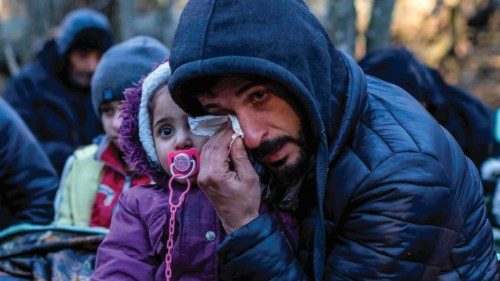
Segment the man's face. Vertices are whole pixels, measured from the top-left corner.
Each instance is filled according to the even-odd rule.
[[[236,76],[223,79],[205,93],[198,96],[199,101],[205,110],[211,114],[218,115],[236,114],[244,135],[243,141],[247,149],[253,157],[273,172],[277,178],[283,181],[292,180],[298,173],[302,173],[307,164],[307,149],[299,115],[289,102],[283,98],[288,91],[275,83],[256,83],[244,78]]]
[[[122,119],[120,106],[122,102],[120,99],[115,101],[105,102],[100,105],[100,110],[101,118],[105,134],[117,147],[119,147],[118,138],[118,130],[121,125],[123,119]]]
[[[94,50],[81,50],[75,49],[70,51],[68,55],[69,61],[69,77],[72,82],[77,86],[82,88],[86,88],[90,87],[91,80],[101,56],[101,52]]]

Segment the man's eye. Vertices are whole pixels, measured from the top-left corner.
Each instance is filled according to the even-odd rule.
[[[251,97],[251,101],[253,104],[260,103],[264,101],[268,98],[269,94],[268,92],[262,91],[257,91],[259,92],[252,93]]]
[[[164,126],[159,129],[159,135],[162,137],[167,137],[173,134],[173,128],[169,126]]]

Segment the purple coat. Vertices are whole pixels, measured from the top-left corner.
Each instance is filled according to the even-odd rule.
[[[92,276],[91,280],[165,280],[165,266],[166,244],[168,236],[168,218],[170,214],[168,206],[168,193],[157,185],[135,187],[122,194],[119,203],[119,208],[113,217],[109,233],[98,249],[96,264],[96,270]],[[172,280],[218,280],[218,263],[217,250],[225,234],[214,210],[205,195],[200,189],[195,187],[188,194],[184,203],[177,213],[172,264]],[[298,235],[296,225],[289,214],[279,212],[279,219],[287,228],[285,237],[290,237],[290,247],[296,248]],[[263,205],[261,212],[268,212],[267,207]]]
[[[118,209],[113,218],[109,234],[99,247],[96,262],[96,270],[91,280],[165,280],[165,261],[169,211],[168,196],[166,190],[154,185],[134,187],[121,196]],[[173,280],[217,280],[217,257],[216,250],[221,240],[222,230],[215,212],[202,191],[198,188],[193,188],[187,196],[184,203],[177,213],[172,266],[172,274]]]

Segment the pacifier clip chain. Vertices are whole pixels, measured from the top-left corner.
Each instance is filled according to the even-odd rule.
[[[165,273],[167,281],[170,281],[172,277],[172,270],[171,266],[172,262],[172,252],[174,245],[175,223],[176,214],[177,212],[184,202],[187,195],[191,188],[191,184],[189,177],[196,174],[198,170],[199,152],[194,148],[192,148],[187,150],[170,152],[167,156],[167,161],[170,166],[171,177],[168,183],[169,193],[170,216],[169,220],[168,229],[169,233],[168,233],[166,261],[166,266]],[[176,204],[174,201],[174,190],[172,186],[175,179],[185,179],[187,186],[185,190],[180,195]]]
[[[181,194],[179,198],[177,203],[174,203],[173,196],[174,192],[172,186],[173,181],[177,178],[183,178],[177,175],[173,175],[170,179],[168,184],[169,190],[169,194],[170,214],[169,223],[168,227],[169,231],[167,243],[166,266],[165,275],[166,273],[166,280],[170,281],[172,276],[171,264],[172,260],[172,252],[174,244],[173,240],[175,229],[175,219],[177,210],[181,207],[184,202],[185,198],[187,194],[190,190],[191,186],[190,180],[186,177],[187,187]]]

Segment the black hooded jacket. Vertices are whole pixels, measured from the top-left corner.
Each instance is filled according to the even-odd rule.
[[[307,212],[304,217],[294,216],[300,221],[299,247],[293,248],[281,224],[266,213],[225,237],[219,249],[219,279],[224,280],[418,280],[498,280],[499,276],[491,226],[487,220],[479,175],[473,163],[467,159],[454,139],[405,91],[389,83],[365,75],[350,57],[336,50],[325,31],[302,0],[190,0],[181,16],[172,47],[171,58],[172,74],[168,85],[175,102],[188,113],[199,115],[205,114],[197,99],[184,86],[200,77],[224,74],[251,74],[267,77],[287,87],[290,96],[301,103],[307,120],[302,124],[310,129],[311,147],[315,147],[315,185],[311,190],[315,195],[315,201],[300,195],[299,202],[311,202],[312,209],[299,208],[299,212]]]
[[[23,223],[38,224],[48,224],[54,219],[53,202],[58,184],[58,178],[49,160],[34,137],[16,112],[0,97],[0,130],[2,134],[0,141],[0,229],[15,224]]]
[[[95,46],[102,46],[104,52],[111,44],[111,32],[108,24],[100,13],[84,9],[76,11],[76,16],[71,16],[65,21],[60,36],[46,42],[35,61],[22,69],[20,73],[9,81],[4,95],[5,99],[19,114],[37,138],[56,169],[60,174],[68,156],[79,146],[91,143],[93,138],[102,132],[102,125],[93,110],[89,91],[84,91],[75,88],[68,82],[67,73],[66,57],[72,43],[88,31],[93,32],[101,42]]]

